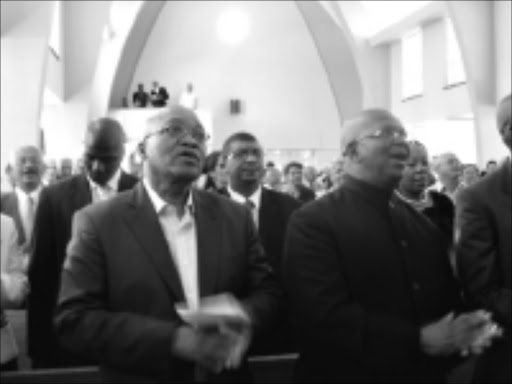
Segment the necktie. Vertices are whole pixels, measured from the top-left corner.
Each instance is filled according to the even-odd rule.
[[[29,195],[27,195],[27,209],[25,223],[26,229],[25,227],[26,235],[26,242],[29,243],[33,227],[35,216],[35,202],[33,197]]]
[[[245,203],[243,204],[247,207],[248,207],[251,212],[253,220],[253,221],[257,227],[257,219],[256,215],[257,213],[255,208],[256,208],[255,204],[249,199],[246,199]]]

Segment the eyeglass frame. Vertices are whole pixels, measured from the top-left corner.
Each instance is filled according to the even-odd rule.
[[[369,138],[378,139],[384,138],[396,140],[399,139],[403,140],[407,140],[407,132],[402,128],[401,130],[393,128],[388,127],[384,127],[376,130],[368,134],[359,137],[354,139],[348,143],[343,154],[347,154],[350,148],[354,147],[355,145],[364,140]]]
[[[201,128],[202,137],[197,137],[191,130],[197,127],[202,127],[201,125],[197,125],[189,129],[185,128],[181,125],[174,124],[170,124],[159,129],[144,136],[142,142],[144,142],[149,138],[156,135],[165,135],[178,141],[183,140],[187,134],[191,136],[195,141],[202,145],[206,144],[210,138],[210,135]],[[175,130],[178,127],[183,131],[179,134],[172,134],[171,131],[174,127]]]

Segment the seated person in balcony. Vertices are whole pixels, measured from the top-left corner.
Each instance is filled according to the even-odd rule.
[[[152,84],[153,88],[150,93],[150,97],[151,105],[155,107],[161,107],[166,106],[169,95],[165,87],[161,87],[158,82],[154,81]]]
[[[184,107],[189,109],[196,110],[198,106],[198,101],[197,96],[194,91],[193,89],[193,85],[190,83],[188,83],[185,91],[183,91],[180,97],[179,104]]]
[[[146,107],[149,101],[149,96],[147,92],[145,92],[143,84],[140,83],[137,90],[133,95],[132,99],[134,108],[135,107],[142,107],[142,108]]]

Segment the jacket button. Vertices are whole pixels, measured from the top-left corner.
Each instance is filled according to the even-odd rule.
[[[412,286],[415,291],[419,291],[420,289],[420,284],[415,282],[415,283],[412,284]]]

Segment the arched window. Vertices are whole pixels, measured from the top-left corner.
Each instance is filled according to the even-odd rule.
[[[55,1],[55,6],[53,16],[49,41],[49,46],[50,50],[56,58],[56,59],[60,60],[62,51],[62,1]]]
[[[417,28],[402,37],[402,99],[406,99],[423,94],[423,34],[421,28]]]
[[[445,24],[446,48],[446,85],[449,86],[466,82],[466,73],[463,62],[460,48],[451,19],[446,19]]]

